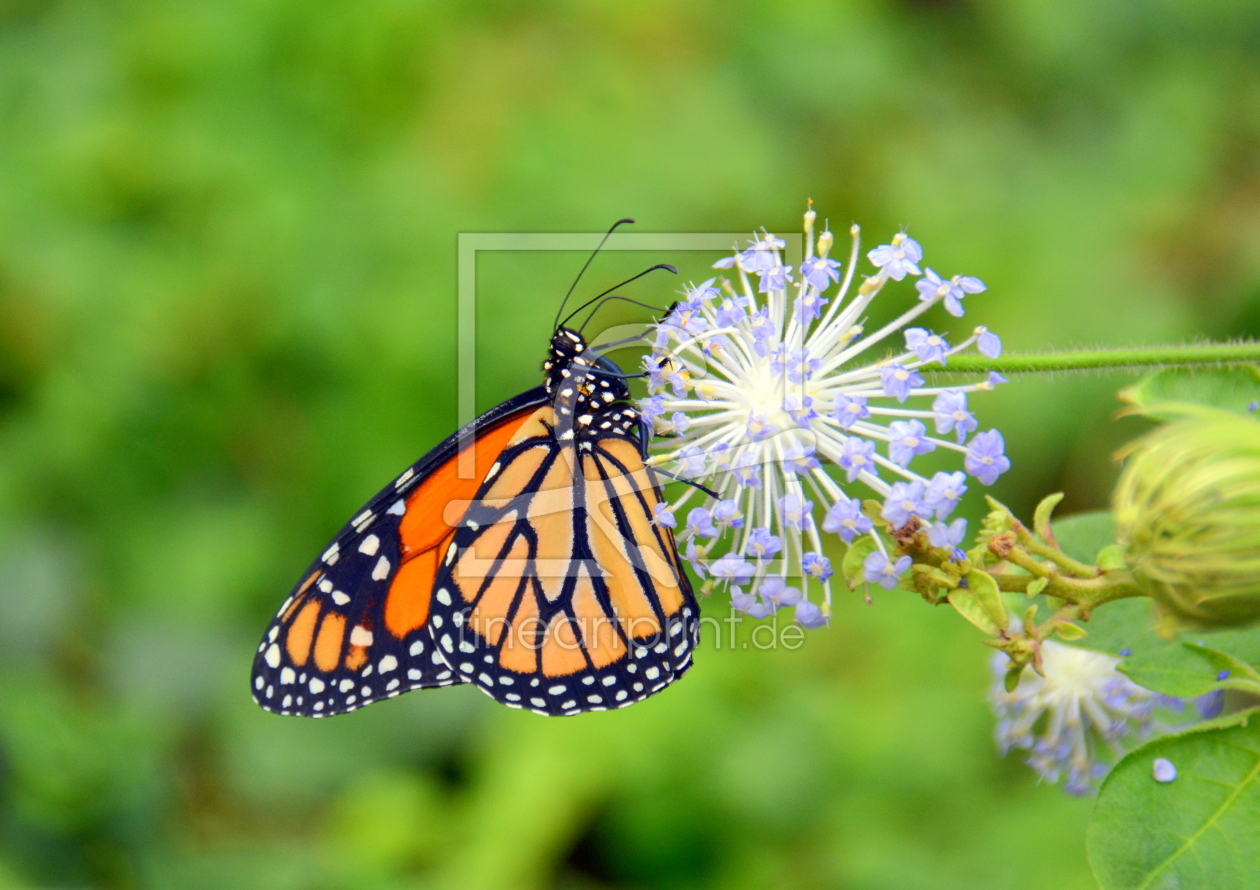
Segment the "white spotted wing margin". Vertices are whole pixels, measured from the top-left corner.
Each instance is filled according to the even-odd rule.
[[[400,525],[406,510],[406,496],[435,469],[453,458],[470,435],[514,413],[546,401],[545,392],[540,387],[499,405],[453,434],[389,483],[354,516],[304,573],[267,628],[253,660],[251,691],[255,702],[267,711],[290,716],[324,717],[351,712],[367,704],[412,690],[462,682],[439,657],[435,659],[428,627],[419,627],[399,640],[385,630],[384,612],[387,594],[402,562]]]
[[[444,630],[433,629],[438,651],[461,681],[471,683],[501,703],[547,715],[569,715],[628,706],[662,690],[689,669],[698,639],[699,610],[669,532],[651,523],[660,490],[643,461],[642,443],[618,431],[562,442],[550,423],[542,422],[536,435],[503,452],[500,471],[480,487],[439,573],[433,615],[442,617]]]

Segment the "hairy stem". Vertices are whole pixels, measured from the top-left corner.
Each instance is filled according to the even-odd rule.
[[[1260,343],[1223,343],[1183,346],[1092,350],[1073,352],[1015,355],[992,358],[974,354],[950,356],[948,368],[924,368],[920,370],[938,373],[961,372],[995,372],[1003,374],[1067,371],[1099,369],[1142,369],[1158,367],[1217,366],[1221,365],[1260,362]]]

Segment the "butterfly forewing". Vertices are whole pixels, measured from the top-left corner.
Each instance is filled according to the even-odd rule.
[[[616,413],[607,433],[561,439],[551,407],[544,407],[521,428],[530,432],[504,451],[496,474],[479,490],[447,552],[437,583],[432,629],[441,654],[462,682],[471,682],[501,702],[550,714],[569,714],[626,706],[661,689],[688,669],[697,639],[698,610],[667,533],[652,524],[653,509],[661,496],[643,461],[637,435],[637,412],[625,407]]]
[[[459,504],[468,502],[519,427],[533,414],[541,393],[532,391],[487,413],[434,449],[373,498],[337,536],[304,575],[272,621],[255,656],[252,681],[255,700],[266,709],[285,714],[319,717],[348,712],[371,702],[413,689],[463,682],[435,652],[429,629],[434,582],[442,557],[460,523]],[[471,448],[470,460],[460,461],[461,449]]]

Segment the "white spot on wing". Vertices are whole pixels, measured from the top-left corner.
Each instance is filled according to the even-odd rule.
[[[383,580],[389,575],[390,569],[390,563],[386,557],[382,556],[378,561],[372,572],[371,578],[378,581]]]
[[[380,545],[380,540],[378,536],[374,534],[363,539],[359,546],[359,551],[369,556],[376,555]]]
[[[280,651],[277,644],[272,643],[264,656],[264,660],[267,665],[273,669],[279,666],[280,662]]]
[[[392,655],[386,655],[378,662],[378,671],[383,674],[391,671],[397,668],[398,662],[396,658]]]
[[[367,647],[372,645],[374,638],[373,633],[360,625],[356,625],[352,630],[349,639],[350,645]]]

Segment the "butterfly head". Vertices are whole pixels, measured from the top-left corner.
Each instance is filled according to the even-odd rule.
[[[619,369],[614,363],[592,351],[580,333],[562,326],[558,328],[551,341],[548,358],[543,365],[545,375],[544,384],[549,394],[556,400],[571,403],[574,414],[594,414],[608,406],[629,399],[630,394]]]

